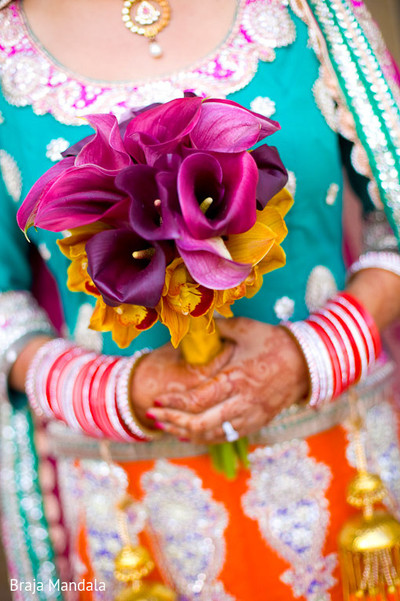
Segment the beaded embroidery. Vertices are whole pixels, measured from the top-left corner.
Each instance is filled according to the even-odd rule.
[[[308,456],[309,449],[306,441],[295,440],[269,447],[259,448],[249,456],[251,475],[248,492],[242,497],[242,503],[245,513],[251,518],[257,520],[262,535],[266,543],[279,553],[292,567],[281,576],[281,580],[292,587],[295,597],[304,596],[307,601],[328,601],[330,597],[328,591],[335,583],[332,573],[336,565],[336,554],[331,554],[324,557],[322,551],[329,522],[328,504],[325,496],[331,477],[329,467]]]
[[[89,303],[83,303],[79,309],[74,335],[74,339],[77,344],[89,350],[92,350],[98,353],[101,353],[103,346],[103,337],[101,333],[97,331],[89,329],[89,325],[93,310],[93,306]]]
[[[18,202],[20,198],[22,189],[22,177],[18,166],[14,158],[4,150],[0,150],[0,172],[3,178],[4,183],[8,193],[14,202]]]
[[[330,297],[332,297],[338,290],[336,282],[332,273],[328,268],[322,265],[318,265],[312,269],[307,281],[305,299],[306,305],[310,313],[318,310],[322,308]]]
[[[50,113],[59,121],[65,124],[82,125],[81,115],[91,113],[102,113],[111,111],[120,117],[129,107],[146,105],[153,102],[164,102],[182,96],[183,90],[190,90],[200,95],[225,96],[246,86],[252,79],[256,72],[259,60],[272,61],[275,57],[275,48],[285,46],[294,42],[296,34],[295,26],[290,16],[286,0],[239,0],[236,21],[226,41],[212,54],[197,63],[190,69],[177,72],[163,78],[133,83],[102,83],[85,79],[62,68],[34,42],[24,21],[18,2],[14,2],[0,13],[0,61],[4,94],[10,103],[17,106],[31,105],[35,113],[41,115]]]
[[[61,153],[65,151],[70,145],[68,141],[61,137],[52,140],[47,144],[46,149],[46,156],[50,161],[56,162],[62,159],[62,155]]]
[[[165,460],[160,460],[155,463],[154,468],[142,476],[142,486],[145,491],[144,504],[148,512],[150,526],[160,551],[159,564],[165,571],[174,588],[188,601],[235,601],[230,595],[226,594],[222,583],[217,580],[225,559],[225,544],[224,531],[228,522],[228,517],[224,507],[212,499],[210,491],[203,489],[201,480],[191,469],[174,465]]]

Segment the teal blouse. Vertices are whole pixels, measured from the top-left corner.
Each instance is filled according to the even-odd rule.
[[[291,316],[295,319],[304,319],[318,298],[344,285],[344,266],[342,254],[342,163],[338,135],[331,129],[317,104],[313,89],[319,77],[319,63],[313,51],[307,43],[308,33],[306,25],[290,11],[296,30],[296,40],[289,45],[276,50],[276,59],[271,62],[259,62],[257,72],[249,84],[227,97],[249,108],[258,109],[257,100],[276,107],[272,117],[280,123],[282,129],[267,141],[277,147],[284,163],[291,174],[290,181],[292,187],[296,181],[294,206],[286,218],[289,234],[282,245],[288,257],[286,266],[266,276],[261,290],[254,298],[241,300],[234,305],[234,314],[274,324],[278,323],[281,318]],[[30,289],[33,281],[28,257],[29,245],[16,223],[16,211],[35,180],[54,164],[47,155],[50,141],[61,138],[72,144],[92,132],[89,126],[64,125],[50,114],[37,115],[30,106],[18,106],[10,103],[0,93],[0,162],[4,178],[0,185],[1,210],[0,231],[0,291]],[[56,241],[61,235],[31,228],[31,242],[38,247],[56,281],[64,313],[67,334],[73,337],[79,324],[80,307],[86,303],[94,304],[95,299],[82,293],[69,292],[66,285],[68,261],[57,248]],[[103,335],[103,353],[131,354],[134,349],[146,346],[156,347],[170,340],[165,326],[158,325],[140,335],[128,349],[120,350],[113,342],[109,333]]]

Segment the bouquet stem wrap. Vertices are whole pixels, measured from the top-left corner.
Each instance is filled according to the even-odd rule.
[[[223,347],[223,343],[219,335],[217,327],[211,333],[207,331],[207,317],[191,319],[189,331],[181,341],[180,348],[183,356],[186,361],[192,365],[197,366],[206,365],[216,357]],[[216,470],[225,474],[227,478],[235,478],[240,461],[247,467],[248,462],[247,455],[247,451],[248,443],[247,438],[242,438],[232,443],[230,442],[210,445],[209,450],[212,462]]]

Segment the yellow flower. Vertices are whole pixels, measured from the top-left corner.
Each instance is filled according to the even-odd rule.
[[[225,317],[233,317],[231,306],[235,301],[244,297],[251,298],[259,291],[263,283],[263,275],[285,265],[286,257],[284,252],[280,245],[287,234],[287,228],[284,221],[284,217],[293,204],[293,199],[288,190],[284,189],[273,197],[262,211],[257,211],[257,222],[249,231],[239,235],[229,236],[226,245],[234,260],[252,264],[253,268],[250,274],[243,283],[232,289],[215,292],[215,309]]]
[[[166,269],[166,277],[161,299],[156,309],[158,313],[160,321],[169,328],[172,345],[176,348],[184,336],[188,333],[191,320],[204,315],[208,315],[207,326],[208,330],[211,332],[214,326],[212,318],[213,313],[214,295],[214,291],[208,289],[194,282],[191,277],[182,259],[177,257]]]
[[[83,292],[99,297],[100,295],[89,275],[87,271],[88,262],[87,255],[85,250],[87,241],[95,234],[108,228],[103,224],[97,222],[92,224],[70,230],[70,235],[63,239],[56,241],[61,251],[71,262],[67,271],[68,276],[67,283],[68,289],[72,291]]]
[[[121,348],[125,348],[129,346],[133,339],[143,331],[152,327],[156,322],[158,318],[157,313],[154,309],[150,309],[141,306],[125,304],[115,307],[108,306],[100,296],[97,301],[90,322],[90,328],[99,331],[111,331],[114,342]]]

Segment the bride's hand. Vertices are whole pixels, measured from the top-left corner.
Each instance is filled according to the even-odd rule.
[[[154,399],[158,398],[165,393],[183,394],[190,389],[204,383],[210,378],[217,374],[220,369],[226,364],[232,354],[233,348],[231,344],[227,344],[219,355],[206,366],[198,367],[192,367],[184,361],[179,350],[174,349],[171,344],[166,344],[147,355],[140,360],[136,368],[132,379],[131,394],[133,408],[138,419],[146,426],[155,427],[154,420],[147,418],[146,413],[154,405]]]
[[[229,361],[214,375],[192,388],[188,386],[186,390],[166,392],[156,397],[155,407],[149,413],[164,430],[180,438],[187,439],[197,443],[211,443],[222,442],[226,440],[221,424],[228,420],[241,436],[257,431],[283,409],[305,398],[308,392],[309,382],[307,367],[301,352],[286,330],[245,318],[239,318],[230,320],[219,320],[218,327],[223,338],[232,340],[235,344]]]

